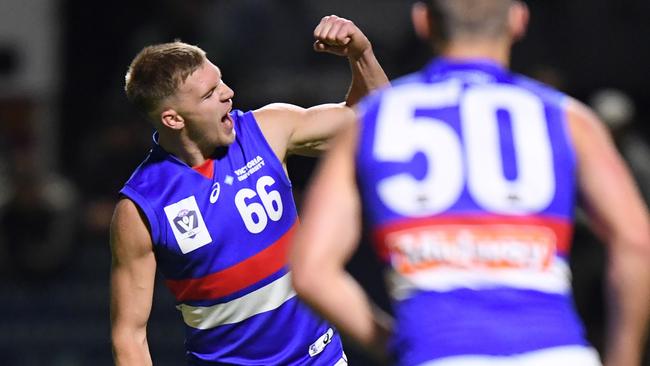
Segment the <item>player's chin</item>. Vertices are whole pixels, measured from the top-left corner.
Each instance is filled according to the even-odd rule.
[[[226,142],[225,140],[226,145],[230,145],[231,144],[235,141],[236,137],[236,132],[233,128],[225,138]]]

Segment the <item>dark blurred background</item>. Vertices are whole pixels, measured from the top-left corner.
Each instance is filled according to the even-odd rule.
[[[134,111],[123,95],[124,74],[132,57],[145,45],[177,39],[200,45],[223,71],[225,81],[235,90],[234,107],[245,110],[280,101],[305,106],[343,100],[350,79],[346,60],[312,51],[312,30],[323,15],[336,14],[354,20],[372,41],[377,56],[391,79],[419,69],[430,57],[427,47],[415,39],[410,26],[410,1],[388,0],[117,0],[96,2],[81,0],[1,0],[0,5],[0,365],[110,365],[108,293],[110,258],[107,230],[118,190],[149,150],[151,128]],[[650,2],[643,0],[528,0],[532,15],[527,38],[514,48],[512,69],[552,85],[593,106],[611,128],[617,145],[630,164],[647,201],[650,191],[650,109],[650,72]],[[605,251],[581,221],[576,230],[572,263],[577,307],[586,323],[589,338],[599,350],[603,343],[602,269]],[[158,286],[149,327],[149,342],[155,365],[183,365],[182,322],[166,289]],[[382,288],[377,284],[381,275],[366,245],[350,262],[350,271],[360,279],[380,306],[389,306]],[[298,203],[314,166],[314,159],[294,158],[289,165]],[[351,343],[346,347],[352,365],[375,365]]]

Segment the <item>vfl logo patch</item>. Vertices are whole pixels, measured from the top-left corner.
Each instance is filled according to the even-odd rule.
[[[212,240],[197,204],[194,195],[166,207],[165,206],[164,210],[178,244],[183,254],[185,254],[210,243]]]
[[[196,230],[198,227],[197,215],[195,211],[181,210],[178,214],[174,219],[174,223],[177,230],[183,234],[188,235],[192,239],[196,237]]]

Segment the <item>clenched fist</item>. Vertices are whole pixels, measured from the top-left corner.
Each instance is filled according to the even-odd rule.
[[[333,15],[323,17],[314,30],[314,36],[316,40],[314,44],[314,49],[318,52],[326,52],[355,59],[359,58],[366,51],[372,47],[368,39],[352,21]]]

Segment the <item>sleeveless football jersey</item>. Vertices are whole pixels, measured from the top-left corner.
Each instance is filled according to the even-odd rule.
[[[377,253],[388,266],[388,286],[395,303],[396,329],[392,343],[400,364],[411,365],[454,355],[509,355],[565,345],[587,346],[583,328],[573,306],[568,259],[572,230],[575,187],[575,155],[570,142],[564,108],[566,96],[536,82],[512,73],[487,60],[464,62],[436,59],[421,71],[398,80],[393,86],[365,99],[360,106],[362,121],[357,159],[359,189]]]
[[[290,182],[280,162],[266,141],[251,112],[236,111],[232,112],[236,135],[235,142],[216,154],[212,162],[213,173],[211,179],[201,174],[161,148],[154,137],[154,147],[120,192],[135,202],[146,216],[152,239],[158,268],[176,299],[186,327],[186,346],[188,362],[193,365],[224,364],[253,365],[335,365],[343,353],[340,339],[331,326],[313,314],[294,294],[287,265],[287,251],[290,238],[298,223]]]

